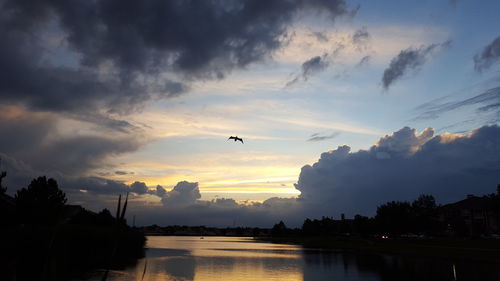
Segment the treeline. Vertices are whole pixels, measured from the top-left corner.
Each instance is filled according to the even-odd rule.
[[[136,229],[142,232],[146,235],[154,235],[177,236],[237,236],[250,237],[269,236],[270,232],[269,228],[249,227],[230,227],[222,228],[202,226],[197,226],[175,225],[162,227],[155,224],[149,226],[137,227]]]
[[[130,228],[126,223],[124,216],[126,211],[127,199],[122,204],[120,195],[116,216],[113,216],[109,210],[105,209],[98,213],[92,212],[76,205],[68,205],[65,193],[60,190],[56,181],[45,177],[40,177],[33,180],[27,187],[17,191],[13,198],[5,194],[6,188],[2,185],[1,180],[7,175],[3,172],[0,179],[0,225],[2,229],[0,238],[2,242],[0,247],[0,268],[2,280],[67,280],[72,279],[93,269],[102,269],[106,272],[111,268],[119,268],[131,263],[144,255],[145,238],[143,234]]]
[[[391,201],[377,207],[376,215],[372,217],[357,215],[352,219],[345,219],[335,220],[329,217],[323,217],[320,219],[306,219],[301,228],[292,229],[288,228],[282,221],[274,225],[271,231],[271,235],[276,237],[283,236],[359,236],[363,237],[384,236],[415,237],[437,236],[448,235],[452,232],[454,236],[466,236],[471,234],[462,217],[458,216],[448,220],[444,219],[439,216],[440,206],[437,205],[433,196],[424,194],[420,196],[412,202]],[[494,201],[499,206],[500,199],[498,195],[492,194],[487,197]],[[500,218],[500,211],[497,216]]]

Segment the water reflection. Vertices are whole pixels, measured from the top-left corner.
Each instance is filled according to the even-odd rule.
[[[150,249],[151,253],[148,256],[146,268],[146,273],[149,273],[151,276],[150,280],[194,280],[195,275],[196,261],[194,257],[188,253],[190,251],[180,250]],[[143,260],[142,269],[145,266]],[[141,268],[139,265],[137,268]],[[140,275],[142,279],[142,273]]]
[[[466,261],[454,261],[447,259],[422,257],[397,256],[369,253],[361,253],[333,251],[311,251],[305,250],[303,255],[305,263],[303,268],[304,280],[378,280],[385,281],[416,280],[439,281],[448,280],[452,281],[463,280],[479,281],[484,280],[500,280],[500,264],[482,262]]]
[[[147,259],[146,273],[144,280],[306,280],[351,280],[366,281],[379,280],[383,281],[408,280],[450,281],[471,280],[500,280],[500,272],[498,264],[470,262],[431,258],[397,256],[313,249],[308,249],[295,245],[286,245],[256,242],[249,238],[207,237],[203,240],[196,237],[149,237],[146,258],[138,262],[136,266],[122,271],[111,272],[108,280],[117,281],[141,280]],[[100,280],[101,275],[97,275],[87,280]]]

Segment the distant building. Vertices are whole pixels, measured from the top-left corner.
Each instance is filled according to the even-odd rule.
[[[492,234],[500,234],[500,184],[497,188],[497,194],[479,197],[469,194],[466,199],[453,203],[442,206],[439,209],[439,220],[447,225],[447,230],[450,234],[461,235],[467,235],[476,236]]]

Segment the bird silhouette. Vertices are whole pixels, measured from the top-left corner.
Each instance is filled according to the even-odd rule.
[[[242,138],[240,138],[236,136],[231,136],[227,139],[229,140],[232,139],[236,142],[237,141],[242,141],[240,142],[244,143]]]

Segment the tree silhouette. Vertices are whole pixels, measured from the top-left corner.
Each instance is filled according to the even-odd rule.
[[[7,188],[2,185],[2,181],[6,176],[7,175],[6,171],[2,171],[1,173],[0,171],[0,194],[4,194],[6,192]],[[0,168],[1,166],[1,157],[0,159]]]
[[[435,231],[437,226],[435,222],[435,218],[437,214],[437,206],[434,197],[431,195],[422,194],[416,200],[412,202],[412,211],[414,219],[413,227],[415,231],[420,233],[425,232],[430,232]]]
[[[437,206],[434,197],[431,195],[421,194],[418,198],[412,202],[412,208],[416,209],[425,210],[431,210],[437,208]]]
[[[4,194],[6,192],[7,188],[8,187],[4,187],[2,184],[3,177],[4,178],[5,178],[7,174],[5,173],[7,172],[3,171],[0,174],[0,194]]]
[[[56,223],[63,207],[67,200],[64,192],[59,189],[56,181],[52,178],[48,179],[44,176],[32,180],[28,187],[17,191],[15,196],[18,218],[20,223],[37,224],[45,224],[52,225]]]
[[[409,232],[410,230],[412,219],[412,209],[410,204],[407,202],[392,201],[377,207],[377,210],[375,219],[380,230],[387,233],[394,234],[400,234]]]
[[[289,229],[286,226],[283,221],[278,222],[280,223],[275,224],[271,230],[271,235],[274,236],[285,236],[288,232]]]

